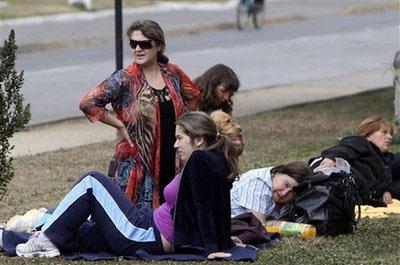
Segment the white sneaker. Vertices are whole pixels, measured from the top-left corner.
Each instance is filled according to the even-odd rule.
[[[16,247],[16,254],[19,256],[30,258],[35,257],[55,257],[60,255],[60,251],[58,249],[44,234],[36,233],[25,243],[23,244],[18,244]]]

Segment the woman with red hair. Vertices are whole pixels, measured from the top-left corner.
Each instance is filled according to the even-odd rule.
[[[358,135],[346,137],[341,140],[338,145],[332,147],[322,152],[322,160],[321,165],[326,166],[334,166],[336,157],[342,158],[348,161],[351,166],[351,170],[354,175],[357,187],[364,204],[390,204],[392,201],[393,194],[399,194],[394,189],[391,168],[392,167],[393,155],[389,151],[391,145],[393,133],[393,126],[388,122],[379,117],[373,116],[367,118],[360,123],[357,130]]]

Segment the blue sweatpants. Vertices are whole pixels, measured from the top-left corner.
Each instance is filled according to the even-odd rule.
[[[45,223],[42,228],[46,236],[64,253],[79,251],[84,252],[101,252],[103,251],[112,252],[117,255],[126,255],[133,256],[137,250],[141,249],[146,251],[151,254],[164,254],[160,234],[153,221],[153,214],[152,210],[144,209],[138,209],[113,182],[99,172],[89,172],[81,178],[64,198],[57,207],[50,218]],[[91,222],[87,221],[89,215]]]

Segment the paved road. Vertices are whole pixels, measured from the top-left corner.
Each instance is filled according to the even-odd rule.
[[[0,21],[0,39],[6,38],[11,27],[17,31],[18,43],[22,48],[46,46],[53,43],[57,46],[64,44],[82,44],[82,40],[91,42],[108,40],[114,38],[114,14],[112,10],[103,12],[57,15],[53,16],[28,18]],[[213,25],[230,23],[234,22],[236,0],[228,0],[225,4],[209,2],[197,4],[163,3],[148,7],[131,9],[123,8],[123,21],[125,28],[132,21],[139,18],[149,18],[157,21],[170,31],[183,30],[203,27]],[[398,1],[394,0],[337,0],[333,1],[319,0],[308,1],[300,0],[266,0],[266,18],[270,20],[294,17],[305,19],[332,16],[341,16],[358,12],[374,11],[392,7]]]
[[[374,70],[382,74],[377,76],[380,86],[388,86],[392,82],[390,72],[384,70],[390,67],[395,51],[399,49],[399,19],[397,10],[359,15],[333,17],[323,17],[280,24],[268,24],[260,31],[247,31],[239,32],[233,29],[219,30],[212,30],[190,35],[172,35],[167,37],[167,51],[171,61],[181,66],[191,77],[195,77],[215,63],[224,63],[231,66],[238,74],[242,83],[241,90],[246,90],[292,84],[309,80],[316,80],[365,71]],[[111,73],[114,68],[113,45],[107,42],[90,46],[70,47],[46,50],[33,53],[24,53],[19,55],[18,66],[25,71],[25,84],[23,88],[26,101],[32,103],[32,124],[48,122],[82,115],[77,107],[80,99],[88,90]],[[125,63],[131,59],[130,52],[125,50]]]
[[[191,75],[195,75],[224,55],[226,60],[234,66],[243,83],[242,89],[235,97],[235,116],[240,116],[290,105],[349,95],[389,85],[392,77],[389,69],[392,59],[392,50],[399,48],[399,33],[396,29],[399,24],[397,10],[381,13],[382,3],[392,5],[393,1],[350,1],[339,0],[330,2],[288,0],[277,3],[269,3],[267,12],[270,23],[260,32],[237,32],[232,30],[214,31],[206,31],[220,26],[233,25],[232,14],[233,8],[216,11],[176,11],[173,17],[166,13],[149,12],[158,19],[169,18],[164,20],[168,38],[168,53],[172,60],[181,63]],[[90,49],[87,49],[86,40],[72,33],[54,35],[50,32],[64,33],[56,23],[41,22],[40,27],[31,22],[18,21],[18,33],[22,30],[30,36],[18,44],[23,47],[35,46],[39,51],[19,55],[18,65],[24,64],[28,78],[37,79],[32,94],[40,104],[34,104],[34,122],[36,118],[36,105],[43,107],[50,103],[55,105],[43,109],[47,119],[63,107],[69,97],[76,97],[76,103],[83,92],[98,81],[101,75],[108,75],[114,64],[112,62],[113,52],[107,38],[95,35],[90,41]],[[13,155],[18,156],[32,154],[107,140],[113,140],[116,132],[111,128],[100,123],[90,124],[85,118],[37,126],[16,134],[12,141],[14,146]],[[270,85],[264,89],[244,90],[251,87],[251,82],[258,80]],[[64,23],[73,23],[84,24],[82,18],[68,17]],[[104,24],[91,21],[92,31]],[[57,79],[57,75],[67,78],[66,86]],[[46,87],[52,87],[58,93],[46,93]],[[372,12],[368,15],[347,15],[366,11]],[[199,31],[203,34],[181,35],[190,31]],[[195,53],[200,60],[185,60],[186,57],[192,58]],[[78,79],[78,75],[85,76],[86,84]],[[203,22],[199,22],[195,15],[203,16]],[[71,88],[75,86],[82,90],[78,93]],[[283,20],[291,23],[277,24],[275,22]],[[83,71],[78,67],[86,67],[91,71]],[[180,27],[171,25],[178,22],[184,26]],[[50,45],[55,38],[58,45]],[[6,28],[0,21],[0,30]],[[187,24],[191,21],[196,21],[196,25]],[[57,25],[57,31],[52,30],[53,25]],[[39,40],[45,44],[36,46]],[[243,64],[249,60],[253,64]],[[51,48],[44,52],[42,48]],[[298,20],[292,18],[308,18]],[[33,27],[39,31],[32,31]],[[77,60],[82,62],[76,65]]]

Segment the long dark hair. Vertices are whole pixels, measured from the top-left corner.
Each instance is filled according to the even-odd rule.
[[[185,134],[189,136],[192,141],[196,138],[201,137],[204,139],[204,150],[215,150],[223,154],[228,164],[229,172],[227,179],[232,183],[238,175],[239,172],[238,167],[238,156],[233,143],[228,136],[218,133],[216,125],[214,122],[206,113],[199,111],[194,111],[192,112],[188,112],[181,116],[175,124],[181,127]]]
[[[300,161],[296,161],[283,165],[277,166],[272,169],[271,170],[271,175],[273,176],[277,173],[285,174],[294,179],[297,183],[301,183],[305,177],[306,177],[312,174],[312,170],[308,167],[306,163]]]
[[[154,21],[150,20],[138,20],[131,24],[127,31],[127,35],[129,39],[131,35],[134,31],[141,31],[144,36],[155,41],[157,46],[160,46],[161,48],[157,56],[157,61],[164,64],[168,63],[169,61],[168,57],[164,55],[166,45],[165,40],[164,33],[162,29],[158,23]]]
[[[194,80],[194,84],[201,90],[201,97],[199,106],[199,110],[206,111],[210,111],[216,110],[215,101],[217,94],[216,89],[218,85],[224,84],[227,90],[233,93],[237,91],[240,85],[239,79],[234,71],[229,67],[223,64],[216,64],[210,68],[205,72]],[[232,113],[232,102],[229,98],[228,103],[229,109],[224,111],[230,114]]]

